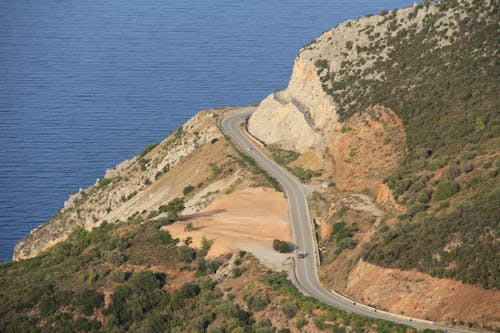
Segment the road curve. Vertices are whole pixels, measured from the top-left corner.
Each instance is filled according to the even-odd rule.
[[[381,319],[413,327],[419,329],[438,329],[447,332],[472,332],[464,329],[441,326],[429,321],[409,318],[374,309],[362,304],[353,301],[338,294],[326,290],[320,283],[317,272],[318,262],[314,231],[310,220],[306,195],[300,182],[293,177],[280,166],[264,154],[242,131],[240,125],[244,118],[252,114],[246,109],[242,109],[240,113],[224,117],[221,123],[223,130],[240,149],[250,156],[263,168],[280,183],[286,193],[289,205],[289,212],[293,235],[297,249],[307,255],[302,259],[295,258],[295,271],[296,279],[302,291],[319,300],[336,308],[374,318]]]

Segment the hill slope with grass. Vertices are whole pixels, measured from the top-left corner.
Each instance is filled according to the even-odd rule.
[[[445,301],[457,304],[447,312],[435,311],[449,293],[434,295],[429,291],[443,283],[462,288],[465,296],[472,289],[499,302],[500,276],[499,265],[500,241],[500,115],[498,42],[500,14],[497,1],[447,0],[438,2],[425,1],[406,9],[387,11],[345,22],[319,36],[299,52],[288,87],[269,95],[259,106],[249,122],[250,131],[271,147],[270,154],[280,149],[292,156],[307,153],[322,161],[314,172],[309,172],[307,180],[311,188],[310,207],[317,226],[323,264],[320,270],[326,284],[350,293],[363,287],[353,274],[363,274],[363,269],[374,271],[371,264],[396,273],[390,284],[401,290],[400,297],[412,301],[394,307],[387,297],[374,291],[363,296],[364,301],[397,312],[428,318],[498,326],[498,308],[482,306],[485,299],[460,296]],[[372,205],[357,194],[365,195],[382,213],[362,209]],[[462,306],[481,310],[464,312]],[[402,282],[411,280],[405,293]],[[424,280],[411,278],[423,272]],[[418,304],[425,304],[427,311],[420,309]]]
[[[248,332],[291,332],[318,331],[395,332],[404,333],[416,331],[403,326],[366,318],[334,309],[299,293],[282,273],[273,272],[264,267],[251,255],[243,251],[227,253],[217,257],[206,257],[212,243],[205,238],[197,249],[172,237],[169,233],[160,228],[169,222],[162,218],[145,218],[137,214],[127,220],[113,224],[104,223],[88,232],[81,227],[72,231],[67,239],[34,258],[15,262],[0,263],[0,298],[0,332]],[[179,213],[182,208],[181,200],[174,199],[167,205],[171,214]]]

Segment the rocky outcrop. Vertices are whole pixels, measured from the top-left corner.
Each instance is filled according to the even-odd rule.
[[[280,102],[272,94],[263,100],[254,114],[249,121],[249,131],[267,144],[278,144],[283,147],[288,149],[301,151],[307,148],[319,144],[321,136],[314,131],[307,119],[307,115],[300,111],[299,107],[295,104],[291,102]]]
[[[189,174],[178,174],[174,169],[196,150],[204,151],[203,147],[215,148],[212,143],[220,143],[223,137],[216,125],[218,115],[210,110],[199,113],[186,123],[175,133],[159,144],[152,150],[143,156],[137,156],[123,162],[113,168],[106,171],[104,178],[98,179],[92,187],[72,194],[64,204],[63,208],[47,222],[34,229],[24,238],[17,243],[14,252],[13,261],[34,257],[58,243],[65,240],[77,225],[89,230],[105,221],[112,223],[125,220],[137,212],[146,214],[157,209],[161,205],[176,197],[182,196],[183,188],[190,182],[200,182],[206,175],[210,175],[209,158],[204,158],[206,162],[200,161],[196,162],[199,166],[191,170],[185,166],[184,170]],[[191,211],[201,209],[212,201],[214,197],[208,196],[203,199],[204,204],[190,203]],[[208,155],[213,155],[214,162],[220,162],[224,160],[224,155],[218,155],[211,152],[204,152]],[[207,170],[199,170],[203,165]]]
[[[377,60],[386,59],[392,48],[384,46],[384,38],[395,37],[410,26],[414,26],[417,31],[422,28],[423,22],[428,13],[435,13],[439,10],[435,5],[423,6],[415,4],[413,7],[390,12],[385,15],[367,16],[342,23],[333,29],[326,32],[301,49],[295,60],[292,76],[286,89],[272,93],[263,100],[249,121],[249,131],[265,143],[279,145],[286,149],[302,151],[309,147],[320,151],[327,146],[335,134],[333,130],[339,121],[339,109],[338,100],[333,99],[330,78],[334,76],[340,80],[356,73],[363,73],[373,66]],[[451,12],[439,19],[437,24],[448,21],[454,16]],[[376,46],[380,49],[375,55],[367,55],[364,51]],[[384,80],[383,75],[379,73],[369,73],[370,78]],[[447,37],[455,31],[447,26]],[[341,92],[342,98],[347,98],[350,92]],[[444,37],[440,44],[447,44]]]

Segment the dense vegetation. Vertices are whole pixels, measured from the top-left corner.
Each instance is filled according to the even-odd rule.
[[[188,243],[179,246],[169,233],[161,230],[164,219],[150,219],[136,214],[127,221],[111,225],[106,223],[89,232],[77,227],[68,239],[36,258],[17,262],[0,263],[0,332],[7,332],[246,332],[289,332],[290,328],[308,325],[317,329],[337,332],[375,330],[381,332],[409,332],[407,327],[351,314],[331,308],[301,294],[288,282],[285,275],[267,271],[245,252],[214,258],[206,258],[211,242],[204,239],[199,249],[191,248]],[[183,205],[180,199],[161,206],[160,210],[172,215],[178,214]],[[287,317],[276,327],[271,319],[278,311]],[[251,292],[239,291],[233,281],[239,281],[240,289],[252,284]],[[219,274],[221,268],[232,273]],[[240,301],[236,301],[238,292]]]
[[[450,1],[439,2],[436,14],[427,13],[421,29],[411,22],[420,10],[432,3],[419,4],[405,19],[411,23],[398,19],[396,10],[385,14],[384,20],[388,25],[386,35],[378,36],[370,25],[366,30],[372,43],[367,47],[355,47],[359,57],[357,61],[343,63],[340,72],[328,73],[328,61],[321,59],[316,64],[324,88],[339,104],[341,118],[345,120],[372,105],[383,105],[394,110],[403,122],[407,134],[408,156],[386,181],[398,202],[409,208],[394,228],[385,228],[386,232],[380,232],[365,252],[365,259],[381,265],[406,269],[415,268],[439,277],[449,277],[490,288],[500,288],[500,272],[498,266],[499,241],[500,161],[498,154],[500,123],[498,84],[500,70],[497,54],[500,17],[496,1],[488,5],[479,1]],[[370,61],[374,65],[362,71],[359,67]],[[384,49],[389,51],[387,59],[380,55]]]

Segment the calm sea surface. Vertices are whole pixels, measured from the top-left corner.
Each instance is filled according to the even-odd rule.
[[[324,31],[347,19],[378,12],[382,9],[408,6],[412,1],[394,0],[348,0],[326,1],[310,0],[272,1],[256,0],[251,1],[207,0],[182,1],[158,0],[140,1],[98,0],[63,1],[1,0],[0,5],[0,260],[10,260],[15,243],[32,229],[57,212],[71,193],[94,183],[96,178],[103,176],[105,170],[136,154],[149,142],[158,141],[201,109],[216,106],[257,103],[269,93],[287,85],[294,59],[299,49]]]

